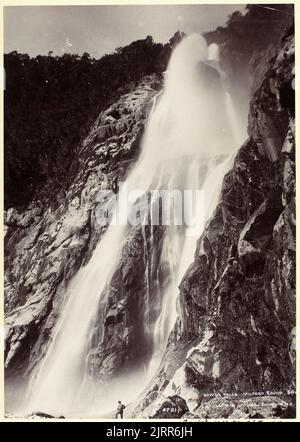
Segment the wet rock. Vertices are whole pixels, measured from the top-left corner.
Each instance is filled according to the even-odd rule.
[[[290,398],[288,392],[295,387],[295,349],[290,343],[295,324],[295,135],[293,81],[294,44],[293,36],[289,35],[280,44],[278,49],[270,51],[270,59],[266,61],[260,71],[260,84],[256,83],[250,105],[248,133],[249,137],[237,153],[232,169],[224,178],[219,204],[199,240],[194,262],[188,269],[180,284],[179,307],[179,318],[169,340],[166,356],[172,348],[173,354],[177,354],[179,348],[186,348],[185,355],[177,367],[166,376],[170,357],[163,359],[158,376],[151,385],[156,388],[156,396],[151,400],[150,392],[145,394],[146,402],[141,402],[136,408],[138,415],[149,416],[161,409],[160,396],[176,394],[185,399],[189,410],[186,416],[205,418],[230,418],[237,419],[258,416],[269,418],[273,416],[273,409],[279,406],[290,412]],[[272,392],[282,392],[274,396]]]
[[[158,306],[162,301],[155,285],[156,276],[159,271],[159,261],[155,257],[161,253],[162,238],[164,234],[164,226],[157,226],[153,230],[146,226],[134,226],[128,229],[128,233],[122,249],[121,257],[109,282],[105,294],[103,303],[99,307],[99,319],[95,326],[89,354],[88,363],[90,373],[99,380],[105,380],[111,377],[120,375],[134,369],[140,368],[151,352],[151,341],[149,337],[149,330],[155,323],[155,317],[150,318],[149,313],[151,304]]]
[[[263,258],[266,254],[266,249],[268,248],[272,235],[275,223],[276,223],[281,213],[283,208],[281,204],[281,192],[277,192],[272,195],[263,202],[250,218],[241,232],[238,242],[238,251],[239,257],[243,257],[245,263],[247,260],[252,266],[254,261],[260,265],[259,260],[263,260]]]

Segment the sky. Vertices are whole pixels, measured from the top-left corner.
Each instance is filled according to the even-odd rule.
[[[5,53],[15,50],[22,53],[27,53],[32,56],[48,54],[51,50],[55,56],[67,52],[81,54],[85,51],[97,59],[106,53],[112,53],[116,47],[124,46],[136,40],[144,38],[151,34],[156,42],[166,43],[178,29],[188,34],[195,32],[201,33],[225,24],[228,15],[237,10],[244,11],[245,7],[239,4],[235,5],[210,5],[168,5],[160,6],[146,5],[134,6],[128,5],[106,6],[28,6],[4,7],[4,47]]]

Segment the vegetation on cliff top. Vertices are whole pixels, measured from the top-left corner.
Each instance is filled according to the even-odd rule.
[[[48,193],[56,193],[66,182],[70,167],[80,141],[96,118],[101,110],[105,109],[120,93],[119,89],[130,83],[131,87],[145,75],[162,72],[165,68],[171,49],[170,45],[155,44],[150,36],[143,40],[137,41],[124,48],[119,48],[112,54],[106,55],[97,61],[86,54],[79,56],[66,53],[61,56],[54,56],[50,53],[46,56],[39,56],[32,58],[27,55],[14,52],[5,55],[6,85],[5,102],[5,207],[26,205],[36,192],[47,184]]]
[[[239,10],[230,15],[226,23],[226,27],[219,27],[215,30],[204,34],[209,44],[215,42],[221,46],[224,59],[225,67],[229,68],[233,76],[240,74],[244,67],[247,69],[250,59],[255,51],[259,51],[264,50],[270,43],[278,43],[285,30],[286,27],[293,23],[293,5],[289,4],[260,4],[255,5],[246,5],[246,12],[243,16]]]

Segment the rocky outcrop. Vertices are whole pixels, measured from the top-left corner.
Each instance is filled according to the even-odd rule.
[[[168,347],[158,373],[144,398],[135,409],[134,416],[159,416],[166,399],[176,395],[186,402],[189,412],[186,417],[216,418],[223,417],[265,417],[294,414],[295,362],[295,348],[292,341],[295,322],[295,136],[293,79],[294,55],[294,41],[292,33],[287,33],[281,42],[280,48],[265,63],[260,87],[254,91],[250,104],[248,133],[249,138],[240,149],[235,159],[232,170],[225,176],[218,206],[199,240],[194,261],[187,271],[180,285],[178,321],[169,339]]]
[[[153,311],[159,312],[163,298],[159,296],[157,284],[158,274],[162,271],[161,266],[165,263],[161,263],[159,258],[161,254],[164,234],[164,226],[138,226],[129,228],[120,257],[115,268],[98,308],[98,314],[96,319],[88,361],[90,373],[99,381],[104,381],[138,368],[145,365],[151,356],[152,346],[150,329],[154,326],[157,318]]]
[[[6,345],[5,354],[6,376],[29,373],[44,354],[63,302],[67,283],[83,263],[88,261],[99,239],[107,227],[97,223],[96,211],[100,203],[98,195],[100,190],[112,190],[117,193],[119,181],[123,180],[131,164],[137,159],[146,117],[152,107],[152,99],[160,85],[158,78],[154,75],[144,78],[134,91],[122,95],[118,101],[101,113],[78,151],[78,172],[66,194],[57,195],[57,204],[42,205],[37,199],[23,212],[10,208],[5,215],[5,278]]]

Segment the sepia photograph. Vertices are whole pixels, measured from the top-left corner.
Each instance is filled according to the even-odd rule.
[[[52,5],[40,0],[39,5],[3,5],[3,96],[3,129],[4,343],[4,408],[6,420],[121,420],[204,421],[211,420],[296,420],[296,240],[295,73],[294,4],[290,2],[274,3],[138,4]],[[112,427],[110,436],[122,436],[122,428]]]

